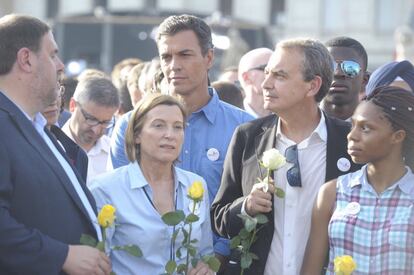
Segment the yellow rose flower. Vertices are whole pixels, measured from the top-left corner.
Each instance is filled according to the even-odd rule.
[[[356,264],[352,257],[348,255],[343,255],[345,256],[339,256],[334,259],[334,272],[337,274],[346,275],[350,275],[355,270],[356,266]]]
[[[105,204],[107,205],[104,205],[98,215],[98,221],[99,225],[103,228],[106,228],[112,226],[114,223],[115,218],[115,214],[116,208],[109,204]]]
[[[202,200],[204,192],[204,190],[202,182],[198,181],[194,181],[193,183],[188,190],[188,196],[192,199],[196,201],[198,201]]]
[[[277,149],[273,148],[264,152],[262,158],[261,162],[263,166],[267,169],[271,170],[275,170],[281,167],[286,164],[286,162],[285,158]]]

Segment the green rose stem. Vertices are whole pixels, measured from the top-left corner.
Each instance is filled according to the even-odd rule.
[[[185,274],[187,275],[188,274],[189,258],[189,253],[188,248],[190,244],[191,239],[192,227],[192,222],[190,222],[189,225],[189,232],[187,242],[187,247],[186,264],[186,270]],[[194,201],[193,199],[193,203],[192,214],[194,214],[195,213],[196,203],[195,199]]]

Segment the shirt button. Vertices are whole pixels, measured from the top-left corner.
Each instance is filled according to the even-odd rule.
[[[289,269],[291,267],[291,263],[288,263],[287,266]]]
[[[288,233],[287,236],[290,237],[291,237],[291,233]]]
[[[188,154],[188,150],[185,150],[185,154]]]
[[[189,126],[191,124],[187,122],[186,125],[187,126]]]

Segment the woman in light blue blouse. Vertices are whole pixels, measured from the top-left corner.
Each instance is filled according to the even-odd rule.
[[[367,164],[358,171],[340,177],[321,186],[313,211],[310,237],[301,274],[320,274],[329,249],[329,262],[327,274],[334,274],[334,259],[339,256],[351,255],[356,263],[354,274],[414,274],[414,176],[413,172],[414,164],[414,93],[396,87],[380,87],[373,91],[357,108],[352,117],[352,127],[348,137],[348,152],[355,163]]]
[[[146,274],[154,275],[164,273],[166,261],[175,260],[179,264],[185,262],[185,259],[178,259],[175,252],[183,240],[179,238],[172,244],[171,239],[174,228],[165,224],[161,219],[162,215],[168,212],[180,209],[184,211],[187,216],[190,212],[191,201],[187,196],[187,190],[194,181],[202,181],[205,191],[207,189],[204,179],[193,173],[175,167],[174,163],[178,158],[183,141],[184,135],[185,109],[178,100],[171,96],[165,95],[150,95],[140,101],[131,116],[126,134],[126,151],[130,161],[129,165],[122,167],[98,177],[91,185],[91,190],[97,202],[98,210],[107,203],[116,206],[116,226],[107,232],[107,247],[130,244],[137,244],[143,252],[143,257],[137,258],[123,251],[111,250],[110,255],[113,271],[119,274]],[[204,192],[204,197],[196,213],[201,218],[193,224],[192,238],[199,240],[196,244],[200,256],[213,253],[212,233],[210,224],[208,192]],[[205,264],[200,261],[196,267],[191,270],[189,274],[212,274],[211,270]]]

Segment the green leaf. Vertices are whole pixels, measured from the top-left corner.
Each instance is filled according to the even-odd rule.
[[[105,252],[105,243],[102,241],[101,241],[97,243],[96,248],[102,252]]]
[[[97,243],[97,240],[93,237],[89,235],[85,234],[81,234],[80,243],[80,244],[89,246],[94,247],[96,247]]]
[[[162,218],[163,222],[168,225],[173,226],[177,225],[185,219],[185,215],[183,211],[182,210],[179,210],[175,211],[169,212],[163,215]]]
[[[257,255],[251,252],[248,253],[253,260],[258,260],[259,258]]]
[[[116,273],[112,271],[111,270],[110,275],[116,275]]]
[[[240,236],[237,236],[233,237],[230,241],[230,248],[234,249],[235,248],[240,244]]]
[[[140,248],[136,245],[126,245],[122,246],[115,246],[111,248],[114,250],[121,250],[126,252],[132,255],[133,256],[138,257],[142,257],[143,255],[143,254]]]
[[[181,259],[182,258],[181,247],[179,247],[176,252],[176,255],[178,259]]]
[[[191,259],[191,264],[194,269],[197,265],[199,260],[198,258],[195,258]]]
[[[187,265],[183,263],[183,264],[178,265],[177,269],[177,273],[181,273],[185,272],[187,268],[186,266]]]
[[[276,187],[275,188],[275,195],[279,198],[284,198],[285,196],[285,191],[284,193],[283,189]]]
[[[193,223],[199,220],[199,217],[196,215],[192,213],[191,213],[186,217],[185,222],[186,223]]]
[[[251,232],[255,229],[257,224],[257,220],[254,218],[250,218],[245,220],[244,228],[245,228],[247,232]]]
[[[177,267],[177,265],[175,261],[169,260],[166,265],[165,267],[165,271],[169,274],[173,274],[175,271]]]
[[[258,224],[264,224],[268,222],[268,218],[263,214],[257,214],[255,217],[257,221]]]
[[[241,257],[241,267],[242,269],[246,269],[249,268],[252,263],[252,259],[251,255],[247,254],[242,254]]]
[[[248,231],[244,228],[242,228],[239,233],[240,238],[243,239],[249,238],[249,234],[250,235]]]
[[[196,255],[197,251],[195,247],[190,245],[188,245],[187,248],[189,254],[193,257]]]
[[[202,260],[207,264],[212,271],[217,272],[220,268],[221,263],[220,262],[215,256],[211,255],[205,255],[207,256],[203,256]]]

